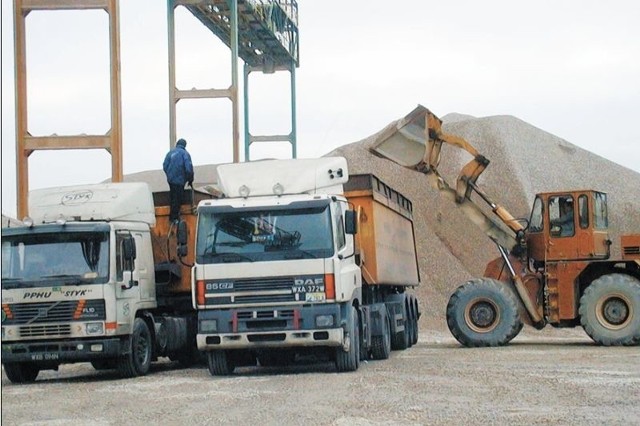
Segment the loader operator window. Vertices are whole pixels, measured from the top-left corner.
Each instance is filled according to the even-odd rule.
[[[594,220],[595,228],[601,230],[609,228],[608,227],[607,198],[605,193],[596,192],[594,195]]]
[[[543,229],[543,203],[541,198],[536,197],[533,207],[530,220],[529,230],[532,232],[541,232]]]
[[[551,225],[550,234],[554,237],[566,237],[573,236],[575,232],[574,217],[574,206],[573,197],[569,196],[554,196],[549,198],[549,217]]]
[[[589,227],[588,203],[587,195],[581,195],[578,200],[579,216],[579,223],[581,229],[585,229]]]

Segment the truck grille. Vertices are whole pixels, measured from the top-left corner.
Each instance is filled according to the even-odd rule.
[[[81,300],[72,300],[31,303],[3,304],[3,310],[6,316],[3,325],[28,325],[45,323],[64,322],[95,320],[105,320],[105,302],[101,299],[94,299],[88,300],[85,299]],[[27,329],[40,329],[48,327],[21,327]],[[51,327],[60,327],[52,325]]]
[[[71,326],[68,324],[55,324],[53,325],[31,326],[24,326],[19,328],[20,337],[35,337],[58,336],[67,336],[71,335]]]
[[[251,278],[207,283],[205,293],[207,305],[225,305],[229,306],[248,305],[267,305],[305,302],[304,286],[299,283],[308,280],[321,280],[324,276],[320,275],[308,276],[292,276],[265,278]]]

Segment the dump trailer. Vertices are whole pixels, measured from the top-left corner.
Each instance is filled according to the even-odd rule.
[[[63,363],[90,362],[97,369],[116,368],[124,378],[148,373],[151,361],[163,356],[186,363],[194,362],[199,356],[196,346],[196,313],[192,307],[190,270],[193,254],[195,222],[194,208],[183,205],[180,224],[170,223],[167,193],[152,194],[146,183],[112,183],[44,189],[30,192],[30,217],[26,218],[23,226],[2,229],[2,360],[7,377],[14,383],[34,381],[41,369],[56,369]],[[188,201],[206,196],[191,194]]]
[[[451,295],[447,308],[447,324],[454,337],[465,346],[503,346],[519,333],[525,323],[540,329],[549,324],[555,327],[582,327],[595,342],[602,345],[640,345],[640,233],[621,236],[621,258],[612,258],[608,228],[608,202],[606,193],[589,189],[559,191],[536,194],[530,218],[516,219],[477,185],[477,180],[490,162],[462,137],[443,132],[439,118],[425,107],[419,106],[409,114],[381,132],[370,148],[374,153],[427,176],[426,182],[468,216],[472,222],[480,227],[495,244],[500,256],[487,265],[483,278],[474,279],[462,285]],[[444,147],[460,149],[468,153],[472,158],[461,170],[454,184],[449,184],[439,172],[438,167]]]
[[[194,272],[193,301],[198,313],[197,347],[206,354],[211,375],[229,375],[236,367],[250,365],[272,366],[295,364],[302,357],[331,358],[340,372],[356,370],[363,359],[386,359],[392,349],[405,349],[418,341],[418,300],[408,290],[420,284],[410,201],[372,175],[349,176],[346,161],[342,156],[316,159],[273,160],[217,166],[218,184],[225,197],[199,202]]]

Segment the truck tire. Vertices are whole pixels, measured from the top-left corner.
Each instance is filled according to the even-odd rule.
[[[446,315],[448,328],[454,337],[463,345],[469,347],[501,346],[512,340],[522,330],[523,324],[518,313],[518,303],[515,295],[512,290],[503,283],[489,278],[471,280],[458,288],[450,298],[447,306]]]
[[[383,319],[382,330],[382,334],[378,336],[372,336],[372,349],[371,353],[373,358],[377,360],[388,359],[391,351],[391,333],[390,328],[389,319],[386,315]]]
[[[216,350],[207,352],[208,370],[212,376],[227,376],[232,374],[235,368],[233,361],[228,351],[220,350]]]
[[[412,308],[411,310],[412,332],[412,339],[411,344],[414,345],[418,342],[419,336],[418,314],[418,310],[417,301],[414,297],[411,297],[411,304]]]
[[[608,346],[627,346],[640,345],[640,280],[628,275],[616,273],[602,276],[593,281],[586,289],[581,297],[579,311],[581,324],[586,333],[598,344]]]
[[[153,346],[152,336],[145,321],[140,318],[136,318],[134,322],[133,332],[131,336],[131,351],[127,354],[119,359],[117,367],[120,374],[123,378],[128,378],[146,375],[150,368]]]
[[[39,373],[40,369],[37,365],[28,363],[3,363],[5,373],[11,382],[16,384],[25,383],[30,383],[35,381]]]
[[[359,368],[360,354],[360,347],[359,324],[358,314],[356,309],[352,306],[348,327],[348,331],[350,339],[349,349],[346,353],[341,345],[336,350],[336,356],[335,363],[338,372],[346,372],[355,371]]]
[[[410,329],[409,312],[407,308],[407,305],[403,303],[403,316],[404,330],[395,334],[392,341],[391,348],[394,350],[404,350],[410,347],[410,343],[411,339],[410,334]]]

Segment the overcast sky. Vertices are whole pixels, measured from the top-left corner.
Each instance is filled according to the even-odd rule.
[[[335,147],[369,136],[393,120],[402,117],[420,103],[442,117],[452,111],[477,117],[509,114],[640,173],[640,4],[637,0],[597,1],[588,0],[496,1],[383,1],[375,0],[327,1],[299,0],[300,66],[297,71],[298,157],[320,157]],[[63,12],[32,12],[27,19],[27,45],[29,112],[29,130],[32,135],[103,134],[110,128],[109,107],[108,23],[105,11],[67,11]],[[124,174],[159,168],[169,147],[166,0],[120,0]],[[230,81],[230,51],[184,8],[176,8],[177,51],[177,84],[180,89],[229,87]],[[178,103],[178,137],[185,137],[196,165],[232,161],[230,100],[183,100]],[[30,156],[30,188],[98,182],[110,177],[110,156],[104,151],[38,151]],[[13,31],[12,1],[2,0],[2,213],[16,215]],[[289,133],[289,73],[253,74],[250,81],[251,132],[255,134]],[[289,156],[289,147],[285,144],[256,144],[251,153],[252,159]]]

